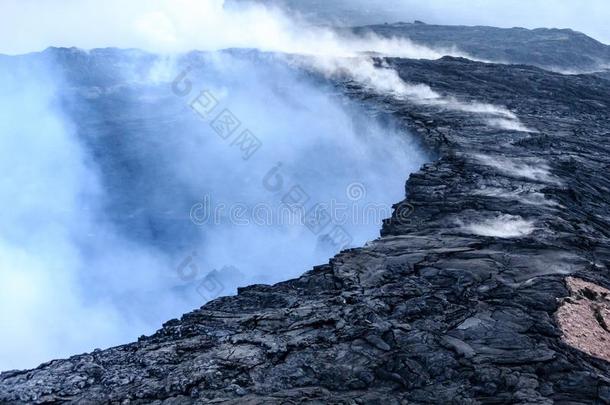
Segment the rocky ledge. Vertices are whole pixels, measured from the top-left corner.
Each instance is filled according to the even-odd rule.
[[[556,29],[540,28],[531,30],[523,28],[501,28],[485,26],[458,26],[425,24],[421,22],[413,23],[398,23],[358,27],[353,29],[354,33],[361,34],[372,32],[385,37],[407,38],[419,44],[423,44],[434,48],[457,49],[466,53],[472,57],[488,61],[527,64],[561,72],[596,71],[610,68],[610,47],[582,33],[568,29]]]
[[[418,403],[493,404],[610,403],[610,319],[608,303],[610,279],[610,81],[591,75],[565,76],[532,67],[477,63],[462,59],[446,58],[436,61],[386,60],[406,81],[428,83],[437,93],[455,95],[459,100],[504,105],[519,118],[522,127],[499,129],[475,113],[374,95],[351,82],[337,83],[344,92],[370,106],[372,113],[391,114],[439,156],[410,177],[406,185],[408,198],[396,206],[394,217],[385,222],[380,238],[361,248],[344,251],[299,278],[271,286],[257,285],[240,289],[238,296],[221,298],[166,324],[156,333],[131,344],[46,363],[33,370],[6,372],[0,375],[0,400],[4,403],[120,403],[124,404],[233,403],[364,403],[397,404]]]

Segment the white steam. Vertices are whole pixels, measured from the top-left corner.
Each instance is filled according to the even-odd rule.
[[[69,8],[54,9],[52,2],[7,2],[6,7],[34,14],[29,28],[40,37],[28,46],[135,47],[174,55],[156,65],[146,81],[133,82],[133,77],[121,78],[121,85],[70,83],[70,97],[61,78],[49,72],[58,66],[35,70],[26,66],[0,74],[0,167],[6,175],[0,181],[0,195],[5,202],[0,217],[0,305],[11,310],[1,312],[0,369],[35,366],[40,361],[124,342],[155,330],[161,322],[202,304],[209,297],[193,292],[200,278],[213,269],[235,266],[219,275],[220,295],[232,294],[239,284],[277,281],[298,275],[337,252],[320,241],[324,241],[301,224],[241,225],[226,222],[198,227],[189,221],[189,209],[209,194],[213,204],[278,205],[289,188],[298,185],[309,194],[311,203],[334,201],[352,204],[355,195],[360,206],[389,205],[404,198],[404,180],[427,159],[402,130],[384,122],[362,120],[368,114],[331,95],[331,90],[292,66],[257,56],[215,52],[227,48],[247,48],[292,55],[287,58],[301,68],[331,77],[346,76],[375,92],[409,101],[496,118],[516,124],[518,118],[504,107],[464,102],[441,95],[428,86],[404,81],[394,69],[376,65],[371,55],[435,59],[445,55],[466,56],[455,50],[432,50],[405,40],[345,37],[325,28],[307,26],[298,18],[264,6],[225,7],[223,0],[132,1],[109,0],[102,9],[92,0],[72,2]],[[260,152],[247,163],[188,107],[193,97],[206,88],[264,143]],[[176,54],[194,49],[212,51],[194,67],[194,92],[182,99],[170,93],[168,80],[179,72]],[[333,218],[348,229],[354,246],[376,237],[380,223],[359,212],[364,217]],[[280,161],[285,189],[272,193],[262,186],[262,179]],[[176,273],[197,266],[197,277],[188,281]],[[347,185],[364,184],[363,192],[345,195]],[[133,60],[117,61],[128,73]],[[59,98],[72,104],[69,113],[63,110]],[[50,17],[62,12],[71,19]],[[524,229],[522,222],[506,226]]]
[[[544,160],[537,158],[521,158],[494,157],[486,155],[477,154],[472,156],[480,163],[493,168],[507,175],[518,178],[524,178],[545,183],[555,184],[559,184],[559,180],[551,175],[549,166]]]
[[[32,366],[51,355],[63,356],[102,344],[116,344],[131,334],[124,332],[125,315],[118,312],[111,302],[104,304],[87,298],[96,284],[82,285],[79,279],[91,277],[101,263],[83,252],[93,248],[90,254],[94,255],[95,247],[89,244],[93,233],[105,233],[105,223],[96,218],[97,204],[103,193],[95,172],[89,165],[87,154],[79,143],[73,127],[56,106],[54,78],[40,72],[13,75],[0,69],[0,87],[3,91],[0,100],[0,168],[5,175],[0,182],[0,199],[4,200],[0,221],[0,307],[0,321],[4,326],[0,339],[0,369],[27,365]],[[158,259],[146,254],[148,261],[143,263],[141,251],[129,249],[122,240],[109,240],[104,243],[106,257],[129,257],[129,261],[141,269]],[[129,275],[114,274],[103,279],[120,287]],[[108,266],[108,276],[112,267]]]
[[[122,2],[118,0],[109,0],[101,10],[93,0],[84,0],[72,5],[61,15],[41,21],[32,21],[29,29],[35,32],[42,30],[52,45],[75,46],[87,49],[108,46],[143,49],[158,53],[181,53],[195,49],[209,51],[231,48],[249,48],[264,51],[309,56],[308,63],[310,67],[326,74],[345,75],[382,93],[389,93],[418,102],[481,115],[491,127],[507,130],[529,131],[518,119],[503,107],[471,102],[461,102],[451,97],[441,96],[425,85],[404,82],[393,69],[378,69],[367,55],[373,55],[420,59],[438,59],[446,55],[473,58],[457,49],[433,49],[402,38],[382,38],[373,34],[361,38],[311,24],[297,15],[287,15],[284,10],[254,2],[228,2],[224,0],[158,0]],[[46,15],[55,15],[63,11],[45,5],[35,5]],[[26,13],[29,2],[25,0],[18,5],[12,5],[14,13]],[[79,32],[79,37],[63,38],[62,32]],[[67,13],[79,17],[66,21],[62,16]],[[54,21],[61,22],[62,26],[46,27]],[[118,15],[107,10],[121,10]],[[108,26],[114,27],[109,33]]]
[[[0,182],[0,194],[5,202],[0,218],[0,303],[5,308],[0,319],[6,327],[0,339],[0,370],[34,366],[43,361],[126,342],[157,329],[162,322],[197,307],[209,299],[234,293],[236,287],[261,282],[271,283],[296,276],[331,257],[339,248],[320,239],[337,225],[349,232],[348,246],[356,246],[377,237],[381,219],[391,216],[391,204],[404,198],[404,180],[427,159],[402,130],[386,122],[374,121],[363,111],[332,95],[333,91],[282,62],[259,55],[222,53],[211,53],[199,61],[191,78],[194,87],[190,96],[175,96],[167,79],[179,74],[170,60],[155,64],[147,81],[132,82],[131,59],[122,60],[126,73],[121,85],[97,83],[93,86],[64,82],[51,65],[35,69],[26,64],[1,71],[0,167],[6,175]],[[224,141],[188,105],[203,88],[208,90],[264,143],[261,149],[248,162],[242,160],[240,150]],[[348,209],[334,214],[333,223],[317,235],[299,221],[288,222],[276,216],[282,200],[293,186],[299,186],[310,196],[306,209],[317,203],[341,203]],[[192,208],[205,196],[212,198],[210,209],[219,211],[219,221],[194,225],[188,216]],[[262,180],[279,161],[284,188],[268,191]],[[253,216],[252,207],[263,206],[262,223]],[[358,194],[347,194],[348,185],[362,184]],[[213,280],[202,281],[213,269],[219,270]],[[67,55],[79,61],[78,51]],[[242,215],[230,209],[244,207]]]
[[[463,231],[477,235],[502,238],[514,238],[527,236],[532,233],[535,229],[533,221],[524,220],[522,217],[507,214],[503,214],[493,218],[487,219],[480,222],[470,223],[462,226]]]

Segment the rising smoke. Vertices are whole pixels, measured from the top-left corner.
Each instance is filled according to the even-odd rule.
[[[0,165],[7,174],[0,183],[4,211],[0,215],[0,302],[5,309],[0,316],[5,328],[0,341],[0,369],[35,366],[40,361],[128,341],[158,328],[161,322],[196,307],[215,296],[231,294],[240,285],[289,279],[325,261],[341,247],[357,246],[378,236],[379,220],[390,215],[388,207],[404,198],[404,180],[428,159],[398,124],[341,97],[327,79],[349,78],[381,94],[496,117],[511,124],[519,120],[503,107],[466,103],[440,95],[427,86],[405,82],[392,68],[377,65],[367,54],[371,52],[413,58],[438,58],[446,54],[463,55],[457,50],[432,50],[404,40],[344,37],[327,28],[311,27],[298,17],[258,5],[224,7],[223,1],[155,1],[145,2],[108,2],[108,7],[123,10],[112,33],[100,19],[111,18],[88,1],[71,4],[81,18],[79,36],[47,38],[54,45],[139,47],[165,56],[159,57],[134,52],[54,50],[18,60],[3,58],[0,80]],[[238,133],[247,128],[261,143],[256,153],[246,159],[234,139],[220,133],[192,107],[203,90],[240,122]],[[305,212],[320,203],[348,208],[332,212],[329,227],[318,231],[277,214],[294,197],[293,191],[306,198]],[[338,245],[331,230],[338,226],[346,232]],[[80,64],[89,57],[99,62],[85,68]],[[252,51],[219,51],[228,48],[246,48]],[[207,52],[184,55],[193,48]]]

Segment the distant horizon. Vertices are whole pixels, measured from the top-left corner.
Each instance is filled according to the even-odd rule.
[[[430,25],[484,26],[502,28],[521,28],[532,29],[541,28],[570,29],[584,34],[606,45],[610,45],[610,27],[607,23],[607,18],[610,14],[610,3],[600,0],[585,0],[577,2],[569,0],[430,0],[424,3],[414,0],[284,0],[227,0],[227,3],[241,3],[254,2],[277,5],[295,12],[303,13],[310,18],[335,21],[343,20],[348,25],[365,25],[389,23],[389,16],[393,20],[406,22],[418,20]]]
[[[361,27],[385,25],[412,24],[420,23],[425,25],[436,26],[474,27],[485,27],[510,30],[511,29],[524,29],[529,31],[540,30],[569,30],[573,32],[582,34],[610,48],[610,44],[604,42],[581,31],[572,28],[548,27],[541,27],[531,28],[519,26],[507,27],[502,27],[482,24],[478,25],[456,24],[449,24],[429,23],[425,21],[417,20],[412,21],[405,21],[385,22],[366,24],[358,24],[342,27],[345,28],[357,28]],[[18,53],[8,53],[0,51],[0,56],[21,56],[30,54],[43,52],[50,48],[77,49],[85,51],[90,51],[99,49],[136,50],[152,54],[161,54],[161,52],[156,52],[139,47],[110,45],[104,46],[96,46],[91,48],[65,44],[59,45],[51,44],[41,48]],[[204,49],[192,48],[186,52],[197,51],[209,51]],[[256,49],[246,47],[240,48],[233,49]],[[231,47],[219,49],[222,50],[232,49]],[[178,52],[175,54],[184,53],[184,52]],[[332,28],[333,26],[328,26]]]
[[[102,8],[94,0],[56,0],[42,3],[32,0],[3,0],[3,9],[0,18],[0,36],[12,39],[0,45],[0,54],[17,55],[41,51],[51,46],[90,49],[107,47],[148,49],[147,44],[155,47],[171,46],[175,40],[184,41],[184,25],[175,25],[175,20],[197,24],[205,30],[207,23],[205,19],[216,13],[219,7],[229,9],[252,7],[252,0],[161,0],[121,2],[117,0],[108,0]],[[302,22],[346,27],[420,21],[430,25],[463,26],[484,26],[500,28],[551,29],[568,29],[582,33],[610,47],[610,27],[604,17],[610,15],[610,4],[597,0],[576,3],[565,0],[558,0],[551,3],[547,0],[535,0],[531,2],[498,0],[491,2],[476,0],[463,4],[461,0],[444,1],[434,0],[423,5],[411,0],[387,0],[382,3],[360,0],[308,1],[296,2],[288,0],[257,0],[258,8],[282,9],[285,15],[298,17]],[[225,24],[199,36],[205,41],[211,41],[218,29],[233,31],[239,26],[226,19]],[[199,22],[190,8],[204,8],[203,19]],[[206,47],[193,45],[190,49],[202,49]]]

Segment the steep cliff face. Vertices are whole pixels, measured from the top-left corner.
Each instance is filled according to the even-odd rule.
[[[496,117],[375,95],[351,82],[336,83],[338,88],[376,113],[390,113],[439,156],[406,181],[407,199],[397,204],[394,216],[385,222],[380,238],[361,248],[344,251],[299,278],[271,286],[259,285],[242,288],[237,296],[221,298],[164,325],[158,332],[131,344],[44,364],[34,370],[7,372],[0,374],[0,400],[6,403],[295,403],[516,403],[533,404],[570,403],[610,403],[610,364],[607,360],[610,339],[608,303],[610,252],[610,81],[591,75],[566,76],[531,67],[487,64],[448,57],[437,61],[386,60],[406,81],[428,83],[436,92],[455,95],[458,99],[504,105],[521,120],[522,127],[488,125]]]

